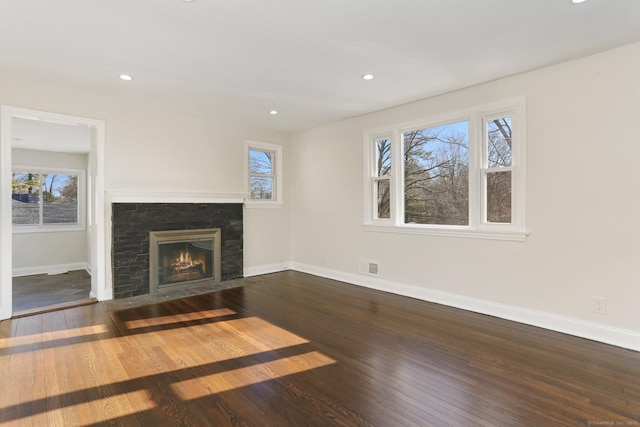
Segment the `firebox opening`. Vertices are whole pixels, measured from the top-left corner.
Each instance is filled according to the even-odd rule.
[[[159,258],[158,287],[168,285],[197,280],[208,279],[213,279],[213,243],[212,239],[206,239],[204,240],[191,240],[177,243],[169,242],[160,243],[158,248]]]
[[[150,232],[150,286],[151,292],[156,292],[165,287],[194,282],[207,281],[220,282],[220,229],[205,229],[203,230],[177,230],[158,232]]]

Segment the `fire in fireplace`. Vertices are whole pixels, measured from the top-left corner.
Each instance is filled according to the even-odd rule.
[[[202,240],[190,240],[178,243],[166,242],[160,243],[158,248],[159,258],[158,286],[162,286],[166,285],[196,280],[209,279],[213,279],[213,241],[210,239]]]
[[[152,292],[156,291],[163,287],[199,281],[220,281],[220,229],[205,229],[203,230],[181,230],[157,232],[150,232],[150,287]]]

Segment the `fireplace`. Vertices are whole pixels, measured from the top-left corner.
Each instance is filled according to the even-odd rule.
[[[191,230],[150,231],[149,236],[149,276],[150,292],[156,292],[166,287],[189,283],[204,282],[221,282],[221,229],[198,229]]]
[[[113,295],[115,299],[128,298],[153,292],[150,285],[151,271],[157,272],[157,267],[150,268],[151,255],[150,233],[177,230],[190,231],[208,229],[219,229],[218,239],[222,249],[216,252],[221,256],[219,268],[214,267],[214,281],[218,277],[215,272],[218,271],[222,282],[243,277],[243,203],[219,203],[127,202],[113,202],[112,207],[112,265]],[[187,236],[188,240],[194,236]]]

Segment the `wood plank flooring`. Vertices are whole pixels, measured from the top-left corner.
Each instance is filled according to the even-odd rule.
[[[242,426],[550,426],[637,425],[640,421],[640,353],[503,320],[290,271],[252,278],[245,286],[169,301],[112,311],[102,303],[0,322],[0,425]]]
[[[12,286],[13,300],[13,310],[14,316],[19,316],[58,309],[62,307],[95,302],[95,299],[90,298],[91,284],[91,276],[84,270],[76,270],[61,274],[50,275],[44,274],[18,277],[14,277]]]

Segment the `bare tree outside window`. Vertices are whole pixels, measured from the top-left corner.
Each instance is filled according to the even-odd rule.
[[[275,152],[256,150],[249,150],[249,182],[250,198],[256,200],[272,200],[274,197],[274,185],[275,183],[274,164]]]
[[[525,183],[525,149],[524,119],[525,97],[520,97],[426,119],[419,125],[400,124],[377,128],[365,133],[365,149],[368,166],[366,173],[365,220],[364,226],[366,230],[430,235],[481,238],[522,241],[526,238]]]
[[[44,182],[45,190],[43,193],[43,223],[48,224],[74,224],[78,223],[77,180],[77,176],[64,174],[44,174]]]
[[[390,219],[390,185],[391,163],[391,140],[388,138],[383,138],[375,141],[376,157],[376,177],[379,178],[375,180],[375,193],[377,196],[377,218],[382,219]]]
[[[71,224],[78,224],[78,175],[56,173],[14,172],[12,176],[12,224],[17,225]]]
[[[78,176],[74,175],[69,175],[68,177],[69,179],[59,191],[60,197],[63,202],[68,203],[77,202],[78,198]]]
[[[502,117],[486,121],[486,128],[487,170],[486,177],[486,192],[487,208],[486,217],[488,223],[511,223],[512,175],[510,168],[512,164],[512,122],[511,117]]]
[[[435,127],[409,131],[403,133],[405,223],[449,225],[469,225],[469,210],[468,133],[469,135],[468,122],[464,121]]]

